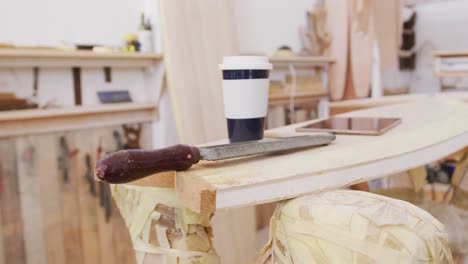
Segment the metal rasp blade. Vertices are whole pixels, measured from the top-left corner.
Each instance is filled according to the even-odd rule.
[[[335,139],[334,135],[326,133],[319,134],[277,139],[269,139],[217,146],[199,147],[181,144],[159,149],[149,150],[134,149],[122,150],[108,154],[99,160],[96,165],[95,174],[100,180],[112,183],[124,183],[140,179],[158,173],[168,171],[181,171],[188,170],[192,165],[197,163],[201,160],[218,160],[277,152],[281,152],[300,149],[328,144]]]
[[[335,135],[327,133],[320,134],[293,137],[276,139],[266,139],[258,141],[254,141],[230,144],[203,147],[199,147],[201,159],[213,161],[254,155],[299,149],[308,147],[319,146],[328,144],[336,138]]]

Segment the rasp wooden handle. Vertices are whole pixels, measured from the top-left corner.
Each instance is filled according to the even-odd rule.
[[[196,163],[200,161],[200,153],[197,147],[186,145],[177,145],[166,148],[153,150],[138,150],[134,149],[128,150],[122,150],[109,154],[105,156],[97,162],[95,170],[96,177],[103,181],[111,183],[125,183],[140,179],[150,175],[166,171],[181,171],[186,170]]]

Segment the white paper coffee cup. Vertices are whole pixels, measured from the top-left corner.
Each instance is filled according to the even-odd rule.
[[[227,119],[229,138],[231,142],[258,140],[263,138],[264,123],[268,107],[269,73],[273,66],[269,62],[267,57],[257,56],[230,56],[224,57],[223,62],[219,67],[223,73],[223,82],[222,80],[225,115]]]

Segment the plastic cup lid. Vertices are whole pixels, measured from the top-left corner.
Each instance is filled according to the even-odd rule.
[[[219,69],[224,70],[241,70],[245,69],[260,70],[272,70],[272,64],[269,62],[268,57],[262,56],[225,56],[223,60],[222,64],[219,65]]]

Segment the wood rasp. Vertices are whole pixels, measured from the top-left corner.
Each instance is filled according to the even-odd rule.
[[[136,149],[122,150],[109,154],[100,159],[96,165],[95,174],[99,180],[111,183],[125,183],[140,179],[153,174],[168,171],[183,171],[202,160],[214,161],[242,157],[295,150],[318,146],[327,145],[335,139],[335,135],[327,133],[320,134],[274,139],[266,139],[255,141],[237,143],[202,147],[198,147],[180,144],[165,148],[152,150],[140,150]]]

